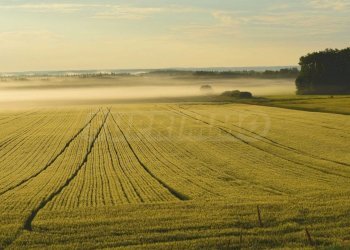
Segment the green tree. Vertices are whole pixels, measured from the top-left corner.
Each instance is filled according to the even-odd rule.
[[[297,92],[299,94],[350,94],[350,47],[342,50],[332,49],[326,49],[326,50],[309,54],[300,58],[300,62],[301,70],[296,80]]]

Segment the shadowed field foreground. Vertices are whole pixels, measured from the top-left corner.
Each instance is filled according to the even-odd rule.
[[[0,113],[0,248],[79,248],[83,249],[104,248],[160,249],[211,248],[229,249],[236,248],[310,248],[318,246],[350,247],[350,117],[345,115],[317,113],[241,104],[219,105],[129,104],[104,107],[81,107],[20,110]]]

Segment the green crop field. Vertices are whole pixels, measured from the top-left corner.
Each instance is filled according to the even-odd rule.
[[[303,248],[328,247],[332,249],[350,248],[350,116],[339,114],[319,113],[242,104],[121,104],[101,107],[82,106],[0,111],[0,249],[71,249],[120,248],[141,249],[186,249]]]
[[[255,104],[272,106],[292,109],[309,111],[314,112],[321,112],[341,114],[350,115],[350,95],[336,96],[300,96],[293,95],[281,96],[276,96],[269,96],[252,100],[245,100],[247,102]]]

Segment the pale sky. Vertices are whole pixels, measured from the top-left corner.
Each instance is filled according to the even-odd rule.
[[[342,48],[350,46],[350,0],[134,0],[30,0],[0,0],[0,72],[40,70],[101,69],[150,68],[183,67],[266,66],[297,65],[300,56],[308,52],[329,48]]]

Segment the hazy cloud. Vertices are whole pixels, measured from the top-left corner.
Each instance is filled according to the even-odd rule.
[[[161,8],[152,8],[140,7],[120,6],[110,6],[107,10],[100,12],[96,13],[93,17],[93,18],[102,19],[127,19],[136,20],[143,19],[157,13],[165,11],[165,9]]]
[[[202,10],[205,14],[214,19],[211,23],[204,24],[202,23],[191,23],[184,25],[171,28],[171,32],[173,33],[173,36],[179,36],[179,33],[182,39],[187,38],[193,39],[195,40],[199,38],[206,39],[216,39],[224,37],[232,37],[236,36],[239,32],[240,24],[240,20],[235,18],[234,13],[218,10],[214,11],[206,10],[206,11]]]
[[[350,3],[349,0],[310,0],[310,3],[312,7],[320,9],[330,9],[338,11],[343,11],[349,8],[350,7]]]
[[[63,36],[50,31],[42,30],[19,30],[21,31],[1,32],[0,33],[0,40],[2,44],[7,43],[12,44],[10,43],[19,42],[26,43],[30,40],[37,40],[52,41],[61,39]]]
[[[191,6],[177,6],[177,5],[165,7],[138,7],[127,5],[110,5],[106,6],[105,10],[96,13],[92,18],[105,19],[121,19],[138,20],[150,17],[155,14],[164,13],[191,13],[200,12],[204,13],[209,11],[203,9],[190,7]]]
[[[350,38],[348,25],[350,21],[350,0],[267,0],[250,3],[246,1],[180,1],[172,1],[154,0],[150,1],[72,0],[61,1],[57,0],[0,0],[0,20],[2,24],[0,32],[0,45],[2,61],[1,67],[6,69],[55,68],[118,67],[140,67],[151,63],[154,67],[184,64],[199,65],[206,63],[221,65],[270,64],[282,64],[281,60],[296,63],[299,57],[306,52],[327,47],[346,47]],[[51,15],[40,15],[47,12]],[[275,55],[267,57],[263,54]],[[101,18],[105,21],[95,21]],[[110,28],[114,24],[116,28]]]
[[[240,23],[238,19],[235,18],[233,13],[228,12],[224,11],[214,11],[213,13],[212,11],[212,16],[221,23],[219,24],[223,26],[227,26],[238,25]]]
[[[100,7],[103,5],[93,4],[88,5],[86,4],[72,4],[52,3],[41,3],[39,4],[27,4],[7,5],[0,5],[0,9],[24,10],[26,11],[37,12],[53,12],[70,13],[80,11],[85,8]]]
[[[180,13],[199,12],[204,10],[191,7],[192,6],[176,6],[176,5],[164,8],[165,7],[145,7],[129,5],[101,4],[91,4],[59,3],[38,3],[34,4],[20,4],[4,5],[0,5],[0,9],[13,10],[19,10],[44,13],[47,12],[70,13],[81,12],[85,10],[91,10],[95,12],[92,17],[99,19],[126,19],[137,20],[146,18],[151,16],[157,13],[166,12]]]

